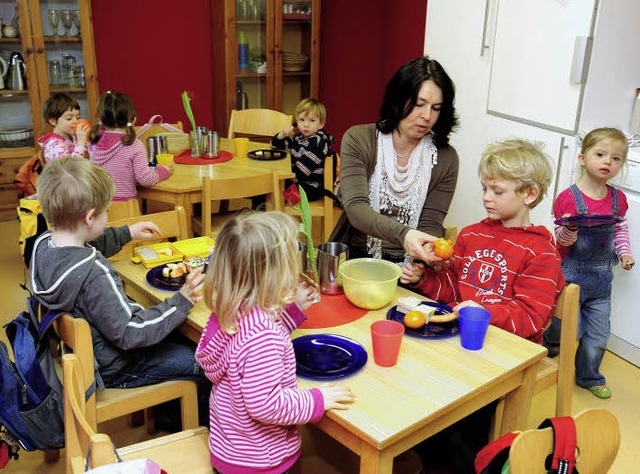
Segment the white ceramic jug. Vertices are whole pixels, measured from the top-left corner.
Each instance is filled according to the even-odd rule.
[[[0,89],[4,89],[5,87],[5,82],[4,80],[8,71],[8,64],[0,55]]]

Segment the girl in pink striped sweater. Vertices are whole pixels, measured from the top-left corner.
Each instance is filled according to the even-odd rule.
[[[217,237],[215,250],[205,279],[204,298],[212,312],[196,350],[196,359],[213,385],[210,397],[210,439],[211,463],[215,470],[224,474],[247,473],[284,473],[295,463],[301,452],[301,441],[296,425],[319,421],[326,409],[343,409],[356,399],[349,388],[328,384],[309,390],[297,388],[296,363],[290,334],[306,317],[302,311],[311,305],[317,290],[298,281],[298,224],[289,216],[280,212],[242,213],[224,224]]]
[[[97,116],[100,122],[92,128],[89,135],[90,143],[88,150],[91,161],[105,168],[112,176],[116,185],[116,191],[113,201],[125,201],[137,197],[137,185],[148,187],[168,178],[173,172],[173,166],[158,166],[155,170],[150,168],[148,164],[147,154],[143,144],[136,136],[133,126],[136,118],[136,108],[130,96],[118,92],[108,91],[99,98],[97,106]]]

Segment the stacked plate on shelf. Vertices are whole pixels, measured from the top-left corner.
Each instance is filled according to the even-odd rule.
[[[15,148],[33,146],[33,129],[29,126],[17,126],[15,127],[0,127],[0,147]]]
[[[291,72],[295,72],[304,71],[307,67],[309,61],[309,57],[303,53],[292,52],[288,51],[283,51],[283,63],[282,67],[284,71]]]

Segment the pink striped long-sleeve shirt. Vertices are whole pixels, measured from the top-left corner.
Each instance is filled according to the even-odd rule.
[[[628,208],[628,204],[626,196],[621,190],[616,189],[618,195],[619,215],[625,219],[616,225],[614,233],[614,248],[617,256],[620,258],[625,255],[631,255],[630,237],[626,215]],[[574,216],[578,215],[577,206],[573,195],[569,188],[558,195],[554,204],[554,214],[557,219],[567,214]],[[556,226],[555,233],[558,251],[563,258],[569,254],[570,248],[576,241],[578,236],[578,229],[571,229],[565,226]],[[612,215],[612,188],[609,187],[605,198],[599,200],[593,199],[582,192],[582,196],[589,211],[589,214],[598,215]]]
[[[209,442],[212,466],[226,474],[251,473],[282,473],[294,464],[300,453],[301,441],[296,425],[319,420],[324,412],[323,396],[318,389],[307,390],[297,388],[296,365],[290,334],[306,317],[294,304],[288,305],[282,316],[276,320],[273,315],[255,308],[239,317],[236,334],[228,334],[221,330],[214,313],[210,317],[196,351],[196,358],[213,384],[210,400],[210,435]]]
[[[141,141],[136,139],[132,145],[124,145],[121,140],[123,133],[105,131],[97,143],[90,144],[88,150],[91,161],[105,168],[112,176],[116,185],[116,191],[113,200],[118,201],[123,201],[137,197],[136,185],[151,186],[169,177],[170,173],[166,168],[159,166],[154,170],[149,167],[145,148]]]

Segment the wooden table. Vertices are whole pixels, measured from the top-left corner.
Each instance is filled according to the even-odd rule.
[[[215,180],[233,178],[253,175],[267,171],[277,171],[283,180],[294,176],[291,170],[290,156],[284,159],[272,161],[264,161],[252,160],[246,157],[241,158],[235,156],[229,161],[207,165],[200,165],[174,164],[174,173],[169,178],[150,187],[138,187],[138,196],[143,199],[168,203],[183,206],[186,212],[189,231],[191,235],[191,219],[193,212],[193,204],[202,202],[202,177],[208,176]],[[232,141],[223,137],[220,141],[220,149],[233,153],[234,149]],[[269,148],[269,144],[254,142],[250,142],[249,150]]]
[[[483,350],[467,351],[462,348],[458,336],[439,340],[427,340],[408,337],[403,338],[398,364],[391,368],[378,367],[373,361],[370,334],[370,323],[385,318],[388,307],[379,310],[371,311],[359,320],[339,327],[295,331],[293,337],[315,333],[332,333],[350,337],[363,345],[370,357],[364,369],[340,382],[352,388],[357,397],[357,402],[347,410],[330,410],[316,426],[360,456],[360,474],[391,473],[394,457],[496,399],[506,398],[501,434],[526,427],[538,362],[546,355],[545,348],[490,325]],[[146,269],[127,260],[113,264],[123,279],[127,293],[143,305],[153,304],[165,298],[168,293],[153,288],[145,281]],[[210,313],[201,302],[192,309],[182,331],[196,341]],[[307,388],[317,386],[318,382],[298,378],[299,387]],[[399,287],[393,305],[398,297],[410,295],[409,291]]]

